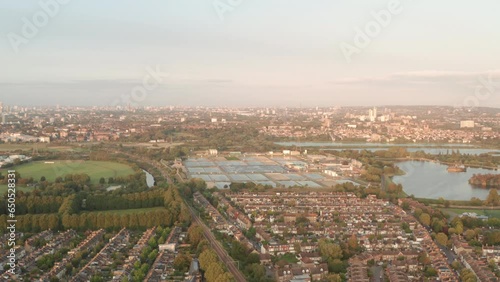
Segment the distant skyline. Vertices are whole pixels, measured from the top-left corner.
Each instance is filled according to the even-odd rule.
[[[393,105],[442,105],[446,106],[469,105],[500,108],[500,19],[497,14],[500,9],[500,1],[486,0],[479,4],[468,1],[395,1],[402,11],[391,15],[391,21],[375,36],[371,36],[369,44],[347,60],[341,48],[342,43],[353,44],[358,29],[364,30],[367,24],[374,21],[374,15],[386,9],[391,1],[365,1],[245,0],[225,12],[223,18],[213,5],[231,1],[160,0],[58,1],[63,2],[33,37],[18,46],[18,53],[12,45],[12,34],[22,35],[25,17],[29,21],[43,9],[38,2],[46,3],[57,0],[0,1],[0,100],[5,105],[36,106],[40,105],[105,106],[124,101],[122,97],[145,85],[143,81],[151,74],[146,69],[160,68],[163,77],[157,80],[149,79],[143,96],[127,99],[140,106],[227,106],[231,107],[272,106],[307,107]]]

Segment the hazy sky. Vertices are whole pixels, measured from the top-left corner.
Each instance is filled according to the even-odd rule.
[[[282,0],[64,0],[44,24],[44,8],[39,4],[57,0],[0,0],[0,100],[6,104],[29,105],[108,105],[130,101],[142,105],[270,106],[324,106],[406,104],[473,105],[500,107],[500,0],[486,0],[479,2],[460,0],[409,0],[393,1],[397,11],[382,13],[391,15],[390,21],[375,23],[373,13],[387,11],[390,1]],[[357,30],[363,30],[373,28],[367,46],[354,42]],[[147,69],[159,69],[169,76],[161,76],[156,86],[150,78]],[[355,51],[348,61],[340,46],[348,46]],[[34,24],[38,31],[26,34],[26,20]],[[483,88],[480,78],[487,82],[489,75],[493,85]],[[147,81],[149,90],[143,91],[143,80]]]

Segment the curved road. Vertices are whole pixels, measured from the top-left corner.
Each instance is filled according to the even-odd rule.
[[[202,221],[198,216],[191,206],[190,206],[185,202],[189,209],[193,219],[195,220],[197,224],[203,228],[204,235],[210,243],[212,247],[217,254],[221,260],[227,267],[232,274],[236,281],[241,282],[247,281],[232,259],[214,236],[210,230]]]

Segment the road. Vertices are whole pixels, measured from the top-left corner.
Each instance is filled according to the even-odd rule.
[[[371,281],[376,282],[380,282],[384,280],[380,277],[383,276],[383,268],[380,266],[374,266],[371,268],[373,275]]]
[[[189,207],[190,212],[194,220],[197,224],[203,228],[204,235],[209,242],[212,247],[219,257],[221,261],[225,264],[228,269],[232,274],[236,281],[241,282],[245,282],[246,280],[242,273],[235,264],[235,263],[218,241],[210,230],[199,217],[194,209],[185,202],[186,206]]]

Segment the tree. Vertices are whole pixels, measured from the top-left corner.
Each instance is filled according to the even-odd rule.
[[[203,239],[203,228],[197,225],[193,224],[189,227],[188,232],[188,239],[192,246],[194,247],[198,246],[199,242]]]
[[[250,281],[265,281],[266,275],[266,270],[264,266],[263,266],[259,263],[252,263],[254,264],[250,264],[245,267],[245,273],[246,273],[249,280]]]
[[[419,218],[420,221],[423,225],[428,226],[430,225],[431,220],[430,215],[426,213],[422,213]]]
[[[489,194],[485,202],[485,205],[492,206],[499,206],[500,204],[500,196],[498,195],[498,191],[495,189],[490,189]]]
[[[418,261],[424,265],[430,265],[431,261],[429,256],[428,256],[426,252],[421,252],[418,257]]]
[[[174,268],[178,271],[182,272],[182,273],[186,272],[189,268],[191,260],[191,259],[188,255],[184,254],[179,254],[174,260]]]
[[[351,250],[357,250],[359,246],[358,241],[358,240],[355,234],[352,234],[348,241],[348,245]]]
[[[206,270],[210,264],[217,262],[218,260],[217,256],[215,252],[209,249],[207,249],[201,253],[199,257],[199,259],[200,265],[202,269]]]
[[[329,259],[341,259],[343,256],[342,250],[340,246],[329,241],[325,239],[320,239],[318,243],[319,243],[319,247],[320,253],[324,258]]]
[[[229,282],[234,281],[234,278],[231,273],[227,272],[226,272],[221,275],[219,275],[219,277],[217,279],[218,282]]]
[[[445,200],[444,204],[445,208],[449,208],[450,206],[450,201],[449,200]]]
[[[472,197],[470,201],[471,205],[476,206],[481,206],[483,203],[484,202],[480,199],[476,197]]]
[[[476,282],[477,280],[475,274],[473,272],[466,268],[464,268],[460,273],[460,278],[465,282]]]
[[[208,266],[208,269],[205,270],[205,276],[207,280],[207,282],[216,282],[218,281],[217,278],[225,273],[225,272],[222,266],[218,263],[213,263]]]
[[[475,239],[476,233],[475,234],[474,230],[470,229],[465,232],[465,237],[467,241],[469,241],[473,239],[474,237]]]
[[[445,234],[441,232],[436,235],[436,240],[440,245],[445,246],[447,245],[448,241],[448,236]]]
[[[425,276],[428,277],[434,277],[438,275],[437,270],[431,267],[427,267],[427,269],[425,271]]]
[[[462,234],[464,230],[463,229],[463,224],[460,220],[455,226],[456,233],[458,234]]]
[[[99,181],[99,184],[103,185],[104,183],[105,185],[105,181],[106,182],[104,177],[101,177]]]
[[[341,282],[342,280],[341,276],[338,274],[329,274],[326,279],[329,282]]]

